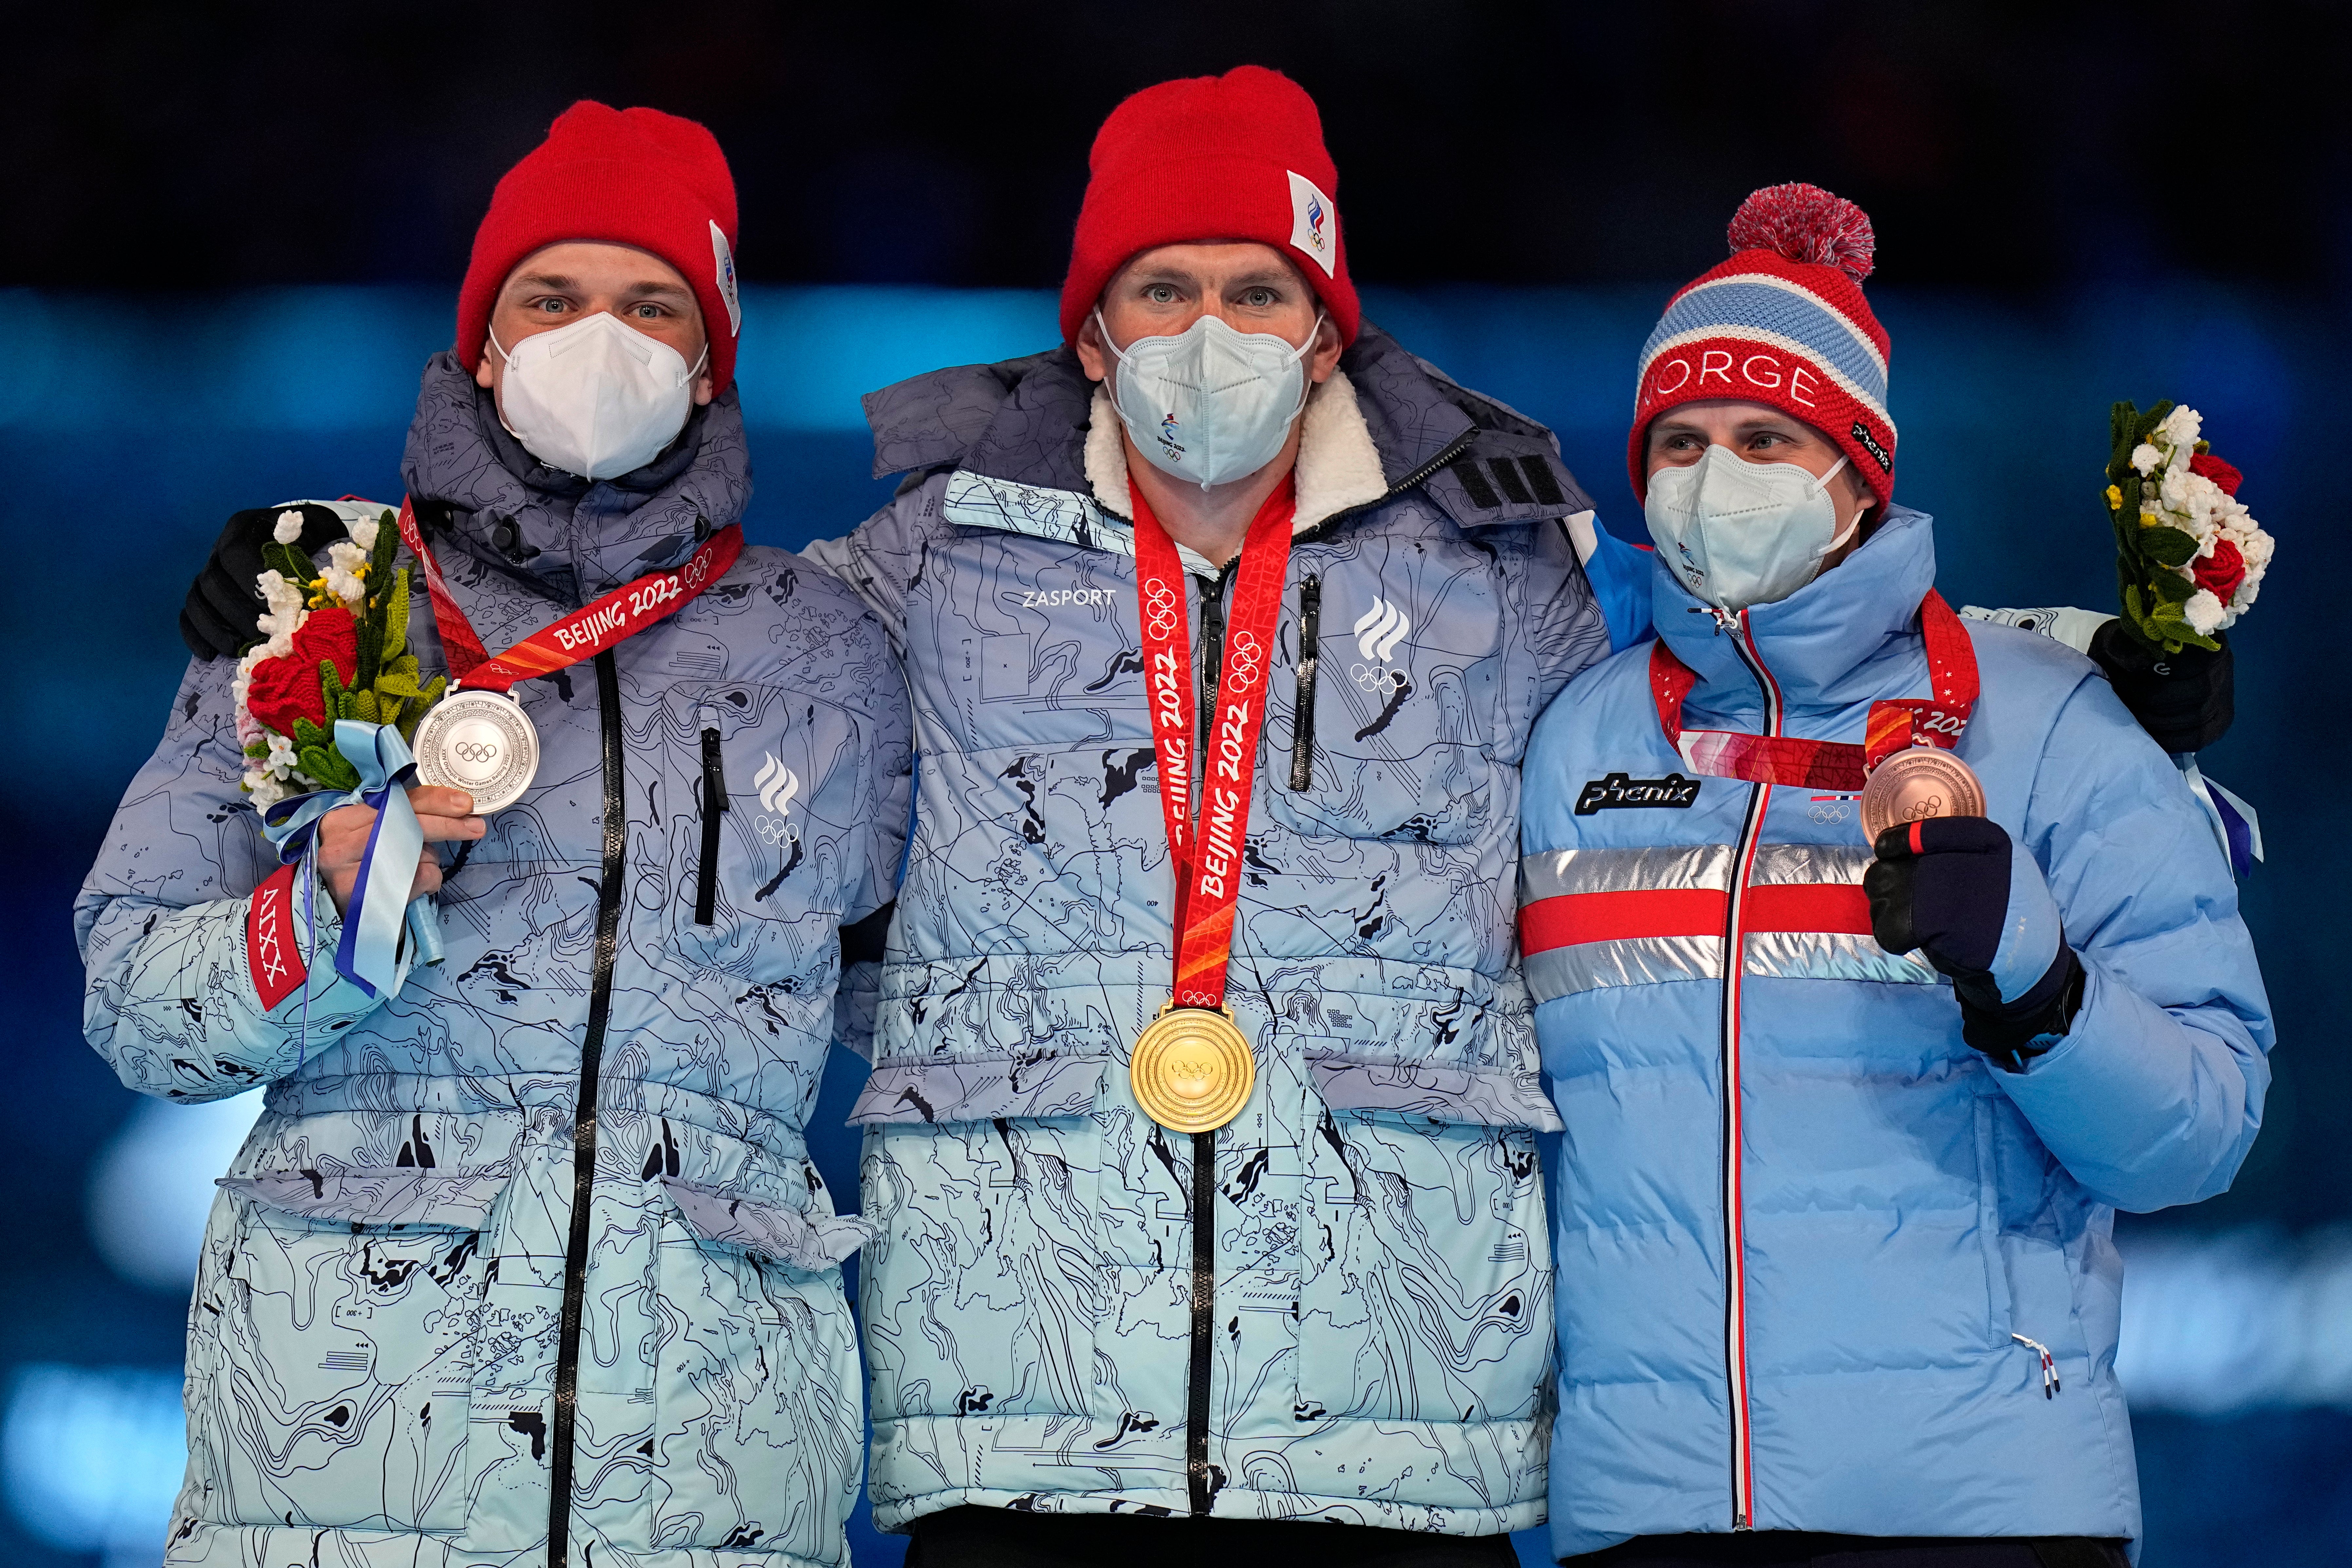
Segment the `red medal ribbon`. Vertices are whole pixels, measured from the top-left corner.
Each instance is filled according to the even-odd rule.
[[[1864,744],[1717,731],[1684,731],[1681,710],[1698,677],[1660,640],[1654,645],[1650,675],[1660,721],[1667,742],[1696,773],[1842,793],[1860,792],[1870,772],[1892,753],[1918,744],[1950,749],[1963,732],[1980,689],[1972,645],[1958,616],[1932,589],[1921,602],[1920,614],[1933,696],[1924,700],[1881,700],[1870,705]]]
[[[397,518],[401,538],[422,568],[450,672],[458,687],[506,694],[517,681],[549,674],[586,660],[679,609],[724,575],[740,554],[743,541],[740,525],[731,524],[715,533],[679,568],[643,575],[527,636],[497,658],[491,658],[453,596],[404,497]]]
[[[1177,887],[1174,1002],[1178,1007],[1222,1008],[1232,946],[1244,835],[1249,813],[1268,668],[1274,646],[1295,513],[1295,488],[1287,477],[1253,519],[1242,546],[1203,772],[1197,838],[1193,834],[1192,765],[1196,734],[1186,574],[1174,543],[1130,480],[1146,678],[1164,821]]]

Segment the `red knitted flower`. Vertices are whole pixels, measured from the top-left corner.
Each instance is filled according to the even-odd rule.
[[[2192,567],[2193,579],[2198,587],[2211,592],[2226,607],[2247,576],[2247,569],[2239,547],[2229,540],[2216,540],[2211,555],[2195,558]]]
[[[290,655],[261,660],[254,668],[248,688],[247,707],[253,717],[276,732],[291,737],[298,717],[324,727],[326,720],[319,666],[322,659],[331,659],[339,676],[347,684],[355,678],[357,666],[357,624],[349,610],[336,605],[312,612],[293,637]]]
[[[2242,473],[2231,465],[2209,453],[2197,453],[2190,458],[2189,471],[2208,479],[2226,494],[2234,498],[2242,482]]]

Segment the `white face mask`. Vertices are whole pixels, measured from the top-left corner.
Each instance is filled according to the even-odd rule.
[[[492,347],[505,356],[506,370],[498,398],[502,423],[528,451],[551,467],[598,480],[624,475],[651,461],[679,434],[692,408],[692,380],[708,356],[708,349],[691,368],[671,346],[629,327],[609,312],[599,312],[565,326],[524,338],[509,352],[491,335]]]
[[[1103,343],[1117,362],[1111,398],[1136,448],[1164,473],[1207,487],[1248,476],[1275,459],[1306,400],[1308,386],[1302,359],[1318,340],[1322,313],[1303,344],[1295,348],[1276,334],[1241,332],[1213,315],[1203,315],[1181,334],[1139,338],[1123,351],[1114,346],[1098,310],[1095,315]]]
[[[1791,462],[1748,462],[1721,445],[1710,445],[1697,463],[1662,468],[1651,475],[1644,510],[1649,530],[1660,553],[1696,596],[1733,612],[1787,598],[1818,576],[1823,559],[1851,537],[1860,523],[1863,508],[1841,529],[1830,482],[1846,465],[1843,458],[1818,479]]]

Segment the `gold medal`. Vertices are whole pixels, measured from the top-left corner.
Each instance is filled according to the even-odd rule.
[[[1986,811],[1981,784],[1969,767],[1949,751],[1926,746],[1916,746],[1890,754],[1871,772],[1860,798],[1861,817],[1866,840],[1873,843],[1889,827],[1937,816],[1982,816]]]
[[[1130,1056],[1130,1085],[1137,1101],[1157,1124],[1178,1133],[1210,1132],[1231,1121],[1247,1100],[1255,1081],[1255,1059],[1249,1042],[1227,1009],[1176,1007],[1171,1001],[1139,1036]]]

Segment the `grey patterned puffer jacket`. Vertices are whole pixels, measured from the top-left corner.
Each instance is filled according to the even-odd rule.
[[[1534,1132],[1557,1123],[1541,1092],[1513,939],[1520,752],[1544,702],[1605,647],[1605,630],[1559,520],[1587,507],[1544,429],[1445,379],[1369,328],[1305,412],[1297,523],[1251,815],[1229,999],[1258,1054],[1257,1088],[1235,1121],[1200,1138],[1170,1135],[1139,1111],[1127,1080],[1129,1045],[1170,994],[1172,888],[1147,721],[1126,476],[1117,420],[1066,352],[919,377],[868,398],[881,471],[912,470],[896,500],[845,540],[814,547],[877,607],[907,660],[916,714],[918,805],[883,982],[874,1072],[856,1114],[867,1126],[863,1213],[877,1233],[860,1265],[875,1436],[870,1489],[883,1528],[952,1505],[1338,1520],[1465,1534],[1519,1529],[1541,1518],[1549,1405],[1550,1268]],[[1193,646],[1210,682],[1230,584],[1192,556]]]
[[[711,590],[593,662],[517,689],[544,744],[536,786],[458,860],[438,900],[447,958],[377,1006],[331,970],[340,921],[320,890],[308,984],[265,1014],[247,969],[248,896],[275,861],[239,792],[227,660],[190,666],[159,749],[129,789],[78,907],[91,1041],[134,1089],[198,1100],[268,1087],[267,1110],[221,1185],[192,1304],[187,1379],[191,1458],[166,1559],[173,1564],[332,1563],[348,1568],[563,1563],[587,1568],[791,1568],[842,1563],[862,1458],[855,1342],[837,1265],[862,1233],[833,1208],[805,1156],[803,1128],[835,1030],[841,927],[887,900],[907,815],[903,682],[875,618],[831,575],[776,549],[750,548]],[[471,380],[445,354],[428,368],[404,473],[460,604],[494,652],[593,594],[677,560],[709,530],[737,521],[750,489],[733,394],[698,414],[671,454],[622,480],[593,485],[537,467],[499,427]],[[442,666],[423,593],[412,611],[423,664]]]

